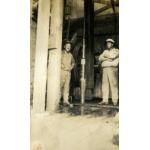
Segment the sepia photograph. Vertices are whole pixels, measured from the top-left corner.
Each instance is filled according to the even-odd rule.
[[[119,150],[119,0],[30,0],[30,114],[30,125],[31,129],[30,134],[31,146],[31,150]]]
[[[0,149],[3,150],[150,150],[149,138],[150,130],[150,98],[149,90],[150,76],[150,51],[149,47],[150,23],[150,0],[134,0],[130,1],[124,0],[25,0],[21,1],[17,0],[3,0],[0,4],[0,16],[1,20],[0,27],[0,72],[0,98],[1,102],[0,109]]]

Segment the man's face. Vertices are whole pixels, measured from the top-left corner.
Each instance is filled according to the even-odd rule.
[[[108,49],[111,49],[113,47],[113,43],[109,42],[106,43]]]
[[[65,50],[68,52],[70,52],[71,48],[71,44],[69,43],[68,42],[65,46]]]

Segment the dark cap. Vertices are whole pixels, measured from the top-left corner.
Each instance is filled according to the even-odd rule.
[[[69,40],[64,40],[64,44],[71,44],[73,43]]]

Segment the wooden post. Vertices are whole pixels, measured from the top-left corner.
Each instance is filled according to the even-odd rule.
[[[85,70],[86,74],[86,82],[87,80],[86,85],[86,99],[92,98],[92,97],[91,93],[93,88],[94,88],[94,53],[93,55],[94,47],[94,4],[93,0],[84,0],[84,5],[85,21],[85,30],[86,46],[86,72]]]
[[[49,52],[49,58],[48,73],[48,77],[47,96],[47,110],[53,112],[56,110],[60,99],[60,80],[61,60],[62,42],[62,35],[63,19],[64,1],[62,0],[52,0],[51,17],[50,34],[49,43],[49,47],[50,51]]]
[[[46,85],[47,69],[47,65],[48,47],[48,42],[49,24],[50,5],[50,0],[39,0],[38,7],[38,18],[37,29],[36,48],[35,65],[34,82],[33,101],[33,108],[34,112],[40,113],[45,111],[45,101]]]
[[[30,18],[32,18],[32,8],[33,0],[30,0]]]

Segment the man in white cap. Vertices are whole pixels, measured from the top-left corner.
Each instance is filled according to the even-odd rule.
[[[63,96],[63,100],[65,104],[70,105],[69,101],[69,97],[70,83],[71,75],[71,71],[74,67],[75,63],[75,61],[73,57],[73,56],[70,51],[71,51],[71,43],[70,41],[66,41],[64,48],[66,48],[62,51],[61,62],[61,96]]]
[[[119,49],[117,49],[113,47],[115,42],[113,39],[107,39],[106,42],[107,49],[99,56],[99,61],[100,61],[103,72],[102,79],[102,89],[103,101],[98,104],[108,104],[108,102],[110,91],[111,93],[113,105],[117,105],[118,101],[118,74],[119,56]]]

